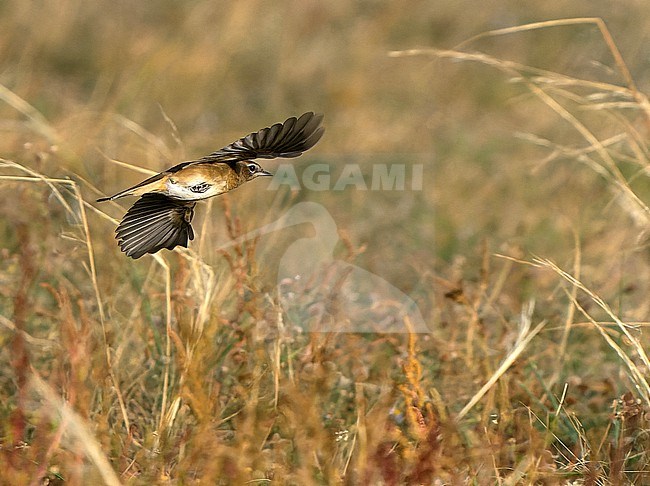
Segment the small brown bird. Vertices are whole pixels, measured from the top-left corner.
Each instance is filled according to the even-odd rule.
[[[187,247],[189,240],[193,240],[194,234],[191,224],[196,201],[219,195],[234,189],[256,177],[273,175],[262,168],[254,159],[292,158],[298,156],[315,145],[323,135],[322,115],[309,112],[297,117],[291,117],[282,123],[278,123],[250,134],[200,159],[180,163],[168,169],[110,197],[100,198],[97,203],[132,195],[141,196],[127,212],[116,230],[116,238],[121,249],[128,256],[136,259],[148,253],[155,253],[163,248],[172,249],[177,246]]]

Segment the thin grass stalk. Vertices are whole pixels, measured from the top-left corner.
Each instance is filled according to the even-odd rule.
[[[161,405],[158,429],[155,442],[159,443],[164,427],[167,410],[167,399],[169,387],[171,358],[171,323],[172,303],[171,280],[171,270],[165,259],[158,254],[152,255],[156,261],[163,269],[165,273],[165,294],[166,316],[165,339],[164,369],[162,390]]]
[[[121,482],[112,467],[109,460],[103,452],[101,446],[92,433],[89,426],[84,421],[65,401],[58,397],[54,390],[35,373],[32,373],[30,380],[30,388],[44,400],[47,405],[44,409],[49,413],[55,413],[60,419],[60,427],[64,427],[64,436],[73,439],[77,449],[83,452],[86,457],[95,465],[105,483],[109,486],[120,486]]]
[[[575,314],[575,307],[573,304],[577,297],[578,286],[571,286],[570,294],[571,300],[567,309],[567,314],[564,322],[564,326],[560,342],[559,351],[560,364],[549,385],[550,387],[559,379],[566,356],[566,352],[570,333],[574,322]],[[579,238],[576,232],[573,232],[574,240],[574,260],[573,271],[577,278],[580,279],[581,267],[581,248]]]
[[[1,99],[28,118],[33,128],[47,139],[50,144],[60,144],[61,138],[57,132],[43,115],[39,111],[26,101],[5,86],[0,83],[0,99]]]
[[[549,27],[568,26],[583,24],[593,24],[597,26],[621,73],[624,77],[630,88],[636,90],[636,86],[624,60],[617,47],[610,32],[602,18],[598,17],[584,17],[580,18],[573,18],[559,19],[537,22],[483,32],[468,39],[456,46],[456,49],[461,49],[470,44],[480,39],[489,37],[505,35],[527,31],[544,29]]]
[[[18,180],[28,182],[43,182],[50,188],[69,214],[75,216],[76,212],[71,208],[55,184],[71,186],[79,205],[82,223],[84,230],[84,238],[88,254],[91,280],[97,302],[104,345],[104,350],[108,373],[112,381],[126,430],[130,429],[130,423],[124,400],[119,386],[119,382],[114,372],[107,336],[103,306],[98,284],[93,248],[90,236],[90,232],[85,210],[85,207],[91,207],[83,200],[78,186],[75,181],[68,179],[61,179],[49,178],[33,170],[11,161],[0,159],[3,166],[15,168],[31,175],[31,177],[26,177],[6,175],[1,175],[0,180]]]
[[[507,370],[517,359],[536,335],[545,327],[547,321],[542,321],[530,332],[525,335],[508,355],[496,371],[491,376],[485,384],[475,394],[461,410],[455,419],[458,423],[481,399],[494,385]]]
[[[637,338],[630,333],[630,325],[626,324],[619,318],[614,313],[606,302],[577,279],[563,270],[550,260],[544,259],[536,259],[533,261],[541,266],[549,268],[566,280],[576,286],[590,297],[593,302],[609,315],[626,337],[632,344],[633,348],[643,363],[646,370],[650,368],[650,361],[642,345]],[[608,343],[619,355],[627,365],[647,405],[650,407],[650,386],[645,377],[645,373],[640,370],[620,349],[607,335],[606,339]],[[596,322],[586,313],[585,316],[593,324]],[[602,326],[598,326],[599,333],[602,329]],[[578,307],[578,309],[582,311],[582,307]],[[578,305],[576,301],[573,305]]]

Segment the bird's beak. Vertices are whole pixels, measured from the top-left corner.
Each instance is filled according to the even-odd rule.
[[[259,175],[262,176],[269,176],[273,177],[271,176],[275,175],[265,170],[262,170]]]

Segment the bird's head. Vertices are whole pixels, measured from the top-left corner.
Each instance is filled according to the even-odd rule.
[[[258,163],[251,161],[242,161],[237,162],[236,171],[246,182],[260,176],[273,176],[273,174],[263,169]]]

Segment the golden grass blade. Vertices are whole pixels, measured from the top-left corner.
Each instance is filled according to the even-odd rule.
[[[165,339],[164,372],[163,378],[160,416],[158,424],[158,429],[156,437],[156,442],[160,441],[162,432],[165,425],[165,417],[167,413],[167,402],[168,398],[170,374],[171,356],[171,317],[172,309],[171,274],[171,270],[165,259],[159,254],[154,254],[153,258],[163,269],[165,277],[165,310],[166,314]],[[156,448],[159,446],[156,443]]]
[[[23,336],[25,340],[28,344],[47,348],[52,347],[60,347],[60,344],[56,341],[48,339],[37,338],[31,335],[22,329],[18,329],[14,322],[13,322],[8,318],[0,314],[0,325],[1,325],[13,332],[19,332]]]
[[[545,91],[531,83],[527,83],[532,92],[536,94],[540,99],[574,127],[596,151],[604,162],[607,168],[612,175],[612,181],[615,185],[627,199],[635,204],[642,211],[645,216],[645,225],[650,224],[650,208],[632,191],[627,182],[609,153],[595,135],[573,115],[545,92]]]
[[[88,256],[89,272],[97,304],[102,330],[107,367],[112,380],[126,429],[129,430],[130,425],[126,408],[120,389],[118,381],[111,363],[110,349],[108,345],[103,302],[99,288],[95,263],[94,253],[90,231],[86,215],[85,208],[91,206],[83,200],[78,184],[70,179],[57,179],[49,178],[33,170],[11,161],[0,159],[2,166],[17,169],[30,174],[32,177],[21,177],[20,181],[31,182],[41,182],[46,184],[68,212],[75,217],[78,213],[71,208],[55,184],[61,184],[70,187],[78,203],[79,211],[84,236],[83,241],[86,246]],[[0,180],[16,180],[16,176],[6,176],[2,175]]]
[[[460,50],[469,44],[483,38],[512,34],[521,32],[561,26],[570,26],[584,24],[591,24],[597,26],[603,38],[603,39],[628,87],[632,93],[635,100],[645,112],[647,121],[650,122],[650,103],[645,95],[639,92],[632,76],[610,32],[602,18],[598,17],[584,17],[580,18],[569,18],[538,22],[485,32],[472,37],[458,45],[456,49]]]
[[[18,111],[28,118],[32,126],[52,144],[59,144],[61,139],[57,132],[42,114],[35,108],[4,85],[0,84],[0,99],[4,101]]]
[[[456,421],[460,421],[481,399],[517,359],[526,348],[531,341],[546,325],[546,321],[542,321],[531,331],[526,333],[520,340],[498,368],[481,388],[459,412],[455,419]]]
[[[50,183],[67,184],[71,181],[68,179],[45,178],[25,176],[0,175],[0,180],[18,181],[25,182],[41,182],[46,181]]]
[[[161,113],[165,121],[171,129],[171,133],[174,140],[179,148],[183,149],[184,145],[182,140],[177,126],[170,116],[168,116],[162,105],[159,102],[158,106]]]
[[[511,61],[501,59],[482,53],[470,53],[462,51],[431,48],[411,49],[397,51],[389,51],[387,56],[396,58],[418,56],[431,57],[481,63],[498,69],[520,81],[522,74],[541,76],[557,83],[603,91],[623,97],[634,98],[633,92],[627,88],[609,83],[577,78]]]
[[[550,389],[560,377],[561,369],[564,363],[570,333],[574,322],[575,314],[575,307],[572,303],[576,300],[578,288],[574,285],[571,286],[570,295],[571,301],[567,309],[567,313],[564,323],[564,327],[558,353],[559,357],[559,364],[556,373],[550,381],[548,385]],[[577,232],[574,229],[573,233],[574,239],[574,261],[573,272],[578,280],[580,277],[581,268],[582,263],[581,260],[582,258],[580,242]]]
[[[55,185],[57,183],[69,186],[73,192],[77,200],[84,234],[84,241],[86,245],[91,273],[91,277],[102,324],[105,318],[101,296],[97,283],[97,279],[93,247],[85,211],[85,205],[78,186],[75,181],[68,179],[54,179],[46,177],[39,173],[14,162],[8,161],[4,159],[0,159],[4,166],[15,168],[30,174],[32,178],[22,178],[23,181],[43,182],[47,184],[67,211],[73,216],[77,215],[76,211],[72,209]],[[16,180],[15,176],[0,176],[0,180]]]
[[[164,426],[164,430],[170,432],[179,410],[182,400],[180,396],[176,396],[170,405],[169,409],[165,415]]]
[[[161,138],[156,136],[137,123],[121,115],[115,114],[114,118],[118,124],[122,125],[123,127],[139,136],[156,149],[164,157],[168,160],[172,160],[172,153]]]
[[[540,265],[548,268],[567,281],[587,294],[591,299],[595,303],[610,316],[629,341],[643,363],[646,370],[650,368],[650,362],[643,346],[636,336],[630,333],[630,325],[625,323],[620,319],[615,314],[606,302],[582,283],[575,277],[567,273],[550,260],[544,259],[535,259],[534,261]],[[638,367],[609,336],[600,325],[598,325],[578,304],[576,300],[574,303],[590,322],[595,325],[598,330],[623,361],[634,378],[635,383],[647,404],[650,406],[650,385],[647,380],[644,373]]]
[[[30,379],[30,388],[48,404],[42,410],[59,418],[62,427],[65,427],[64,437],[68,437],[76,450],[83,453],[96,467],[105,483],[110,486],[120,486],[121,482],[112,467],[109,460],[102,451],[102,447],[93,435],[89,426],[66,402],[59,398],[52,388],[33,372]]]
[[[88,260],[90,268],[91,278],[98,306],[99,313],[102,326],[104,326],[105,318],[104,308],[97,280],[97,274],[95,262],[94,251],[85,209],[84,201],[81,194],[78,184],[73,183],[72,186],[79,205],[79,209],[84,233],[88,256]]]
[[[603,91],[618,92],[634,99],[645,110],[648,120],[650,120],[650,103],[645,96],[638,92],[624,62],[612,40],[610,35],[601,19],[588,18],[584,19],[567,19],[537,23],[484,33],[469,40],[470,42],[486,36],[501,35],[559,25],[570,25],[574,23],[592,23],[598,25],[605,40],[619,68],[626,80],[629,88],[623,88],[605,83],[596,83],[589,81],[576,79],[513,62],[499,59],[483,54],[469,53],[456,50],[420,49],[388,52],[390,57],[402,57],[423,55],[479,62],[498,68],[513,76],[517,76],[521,73],[529,73],[543,76],[549,80],[559,80],[568,85],[596,88]],[[639,222],[639,214],[642,214],[640,224],[647,226],[650,221],[650,209],[631,189],[611,156],[600,141],[586,126],[535,83],[523,79],[526,85],[537,97],[577,130],[599,155],[612,177],[614,184],[631,204],[622,204],[623,209],[630,213],[635,220]]]
[[[55,184],[71,185],[73,181],[69,179],[53,179],[45,176],[29,168],[10,160],[2,159],[0,158],[1,167],[13,168],[19,170],[32,176],[34,182],[43,182],[48,186],[58,200],[69,214],[76,216],[76,212],[72,209]],[[13,176],[9,175],[7,176],[1,176],[6,180],[12,180]]]
[[[148,176],[154,175],[158,173],[158,172],[139,166],[127,163],[110,157],[101,150],[97,149],[100,154],[110,162],[121,167],[127,168],[136,172],[142,173]]]

